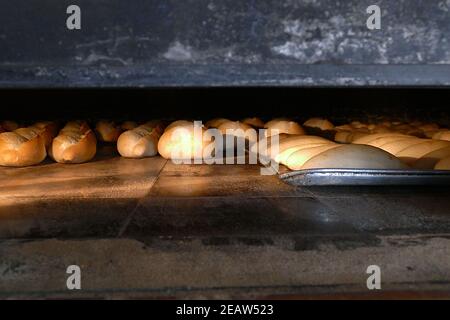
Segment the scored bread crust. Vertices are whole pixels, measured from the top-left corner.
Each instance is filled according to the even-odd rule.
[[[241,121],[243,123],[251,126],[255,128],[262,128],[264,127],[264,123],[260,118],[254,117],[252,118],[246,118]]]
[[[320,118],[310,118],[312,119],[308,119],[305,123],[304,121],[303,126],[312,128],[316,128],[324,131],[329,130],[333,130],[334,128],[334,126],[329,120]]]
[[[141,158],[155,156],[158,152],[157,148],[158,142],[160,135],[159,131],[155,128],[151,126],[153,124],[146,124],[125,132],[120,135],[117,142],[117,148],[119,153],[122,157],[133,158]]]
[[[450,130],[443,130],[436,133],[432,136],[433,139],[442,140],[450,141]]]
[[[412,138],[411,136],[399,134],[393,134],[395,135],[391,135],[384,137],[379,137],[373,140],[369,143],[366,144],[369,145],[376,147],[379,147],[385,144],[392,142],[399,141],[404,139],[408,139]]]
[[[437,163],[441,160],[445,158],[450,157],[450,147],[446,147],[427,153],[412,163],[412,167],[416,169],[433,169]]]
[[[96,126],[95,131],[99,140],[103,142],[116,142],[118,138],[122,132],[122,128],[118,125],[112,121],[100,120],[102,121],[97,122]]]
[[[331,148],[319,153],[312,157],[303,164],[299,169],[314,169],[325,168],[334,169],[338,168],[349,169],[404,169],[408,168],[407,166],[394,156],[378,148],[366,145],[344,145],[337,148]]]
[[[267,137],[267,146],[266,150],[262,155],[267,156],[275,157],[282,152],[287,149],[295,146],[316,143],[332,143],[332,141],[326,139],[321,137],[308,135],[295,135],[281,134],[279,136],[278,151],[276,151],[272,145],[272,137]],[[255,153],[257,146],[253,145],[251,151]]]
[[[271,136],[275,134],[280,134],[284,133],[289,134],[304,135],[305,133],[304,129],[296,122],[295,121],[283,120],[271,120],[264,125],[265,131],[265,136],[267,137]]]
[[[50,156],[57,162],[62,163],[83,163],[92,160],[96,153],[96,147],[97,141],[94,133],[85,122],[69,122],[60,132],[57,137],[53,139]]]
[[[47,151],[48,153],[51,148],[51,146],[54,138],[57,136],[58,132],[58,128],[56,123],[49,121],[44,121],[42,122],[38,122],[32,125],[30,128],[37,129],[44,142]]]
[[[378,146],[378,148],[379,148],[394,155],[399,154],[397,153],[407,148],[416,144],[420,144],[423,140],[413,137],[409,137],[411,138],[405,138],[398,140],[394,140],[385,144]]]
[[[217,128],[222,124],[226,122],[232,121],[231,120],[224,118],[215,118],[206,122],[205,125],[206,128]]]
[[[203,155],[203,135],[205,131],[202,127],[200,136],[195,135],[194,124],[192,123],[188,125],[175,126],[164,132],[158,142],[158,151],[161,156],[166,159],[186,160],[187,159],[201,158]]]
[[[282,164],[286,165],[289,169],[294,170],[300,170],[305,163],[310,159],[318,154],[319,154],[330,149],[339,148],[343,147],[345,145],[335,144],[329,144],[321,146],[316,147],[312,147],[305,149],[299,150],[291,154]]]
[[[365,144],[367,145],[374,141],[375,141],[381,138],[401,137],[409,137],[406,135],[397,133],[393,133],[389,132],[390,133],[383,133],[369,134],[365,136],[358,139],[356,139],[352,142],[355,144]]]
[[[277,155],[275,156],[274,160],[278,163],[285,163],[288,158],[294,153],[300,150],[308,149],[333,144],[332,142],[321,142],[319,143],[313,143],[298,145],[285,149]]]
[[[2,133],[0,135],[0,166],[9,166],[16,167],[29,166],[38,164],[44,160],[47,155],[43,138],[37,133],[35,129],[21,128],[15,131]]]
[[[167,131],[175,127],[189,127],[194,125],[194,123],[193,121],[183,120],[177,120],[171,123],[166,127],[164,131]]]
[[[438,140],[427,140],[429,141],[424,141],[418,144],[414,144],[396,153],[395,156],[399,158],[404,162],[409,164],[420,158],[428,153],[450,146],[450,142],[446,141]]]

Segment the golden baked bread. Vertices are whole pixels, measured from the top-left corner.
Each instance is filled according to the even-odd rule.
[[[404,162],[409,164],[412,163],[418,159],[429,153],[446,147],[450,147],[450,142],[446,141],[428,139],[417,144],[413,144],[410,146],[400,151],[395,153],[395,156],[399,158]]]
[[[344,146],[339,144],[334,143],[332,144],[328,144],[320,146],[311,147],[293,152],[285,161],[281,162],[282,164],[286,165],[289,169],[294,170],[298,170],[302,169],[303,165],[310,159],[315,156],[330,149],[338,148]]]
[[[120,155],[124,157],[131,158],[141,158],[155,156],[158,152],[158,141],[160,137],[160,131],[155,127],[155,123],[147,123],[130,130],[126,131],[119,136],[117,143],[117,148]]]
[[[448,157],[450,157],[450,147],[446,147],[436,150],[435,150],[424,155],[412,163],[412,167],[416,169],[433,169],[439,161],[440,161]]]
[[[19,128],[12,132],[8,132],[0,133],[0,166],[11,166],[16,167],[29,166],[38,164],[44,160],[46,156],[46,151],[44,139],[39,135],[39,131],[34,128]]]
[[[174,121],[167,126],[164,131],[167,131],[175,127],[178,127],[189,126],[193,125],[193,121],[183,120],[177,120],[175,121]]]
[[[334,126],[329,120],[320,118],[312,118],[308,120],[302,125],[305,127],[316,128],[324,131],[327,130],[333,130],[334,128]]]
[[[62,163],[82,163],[90,161],[96,155],[96,138],[94,133],[84,121],[74,121],[66,124],[66,125],[53,140],[50,156],[57,162]]]
[[[242,123],[247,124],[255,128],[262,128],[264,127],[264,123],[260,118],[254,117],[252,118],[246,118],[241,121]]]
[[[189,124],[183,122],[179,122],[178,125],[173,126],[165,131],[160,138],[158,144],[158,151],[161,156],[166,159],[180,160],[193,159],[202,159],[203,155],[203,134],[205,130],[199,127],[194,128],[194,123],[192,122]]]
[[[116,142],[118,138],[122,132],[122,130],[121,126],[117,125],[115,122],[106,120],[99,120],[101,121],[97,122],[95,130],[98,140],[104,142]]]
[[[275,134],[283,134],[281,133],[290,134],[302,135],[306,133],[305,132],[303,128],[296,122],[295,121],[283,120],[272,120],[268,122],[264,125],[265,131],[265,136],[267,137],[271,136]]]
[[[450,141],[450,130],[443,130],[436,132],[432,137],[433,139],[442,140]]]
[[[408,167],[397,158],[394,156],[378,148],[366,145],[351,145],[342,145],[337,148],[330,148],[311,157],[301,166],[301,169],[314,169],[325,168],[336,169],[340,168],[355,169],[407,169]]]
[[[224,118],[215,118],[206,122],[205,125],[206,128],[217,128],[222,124],[226,122],[232,121],[231,120]]]
[[[43,138],[46,148],[48,154],[50,151],[53,140],[57,135],[58,133],[58,127],[56,123],[55,122],[47,121],[43,121],[41,122],[34,123],[30,128],[38,129],[39,135]]]

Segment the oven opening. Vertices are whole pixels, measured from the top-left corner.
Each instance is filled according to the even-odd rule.
[[[4,292],[17,292],[16,296],[65,297],[70,293],[63,291],[50,272],[76,264],[86,271],[88,291],[77,293],[81,297],[92,297],[94,292],[113,297],[229,297],[236,298],[348,296],[365,297],[367,289],[365,280],[368,268],[374,264],[386,273],[384,297],[415,297],[418,293],[444,298],[449,279],[429,266],[438,265],[448,269],[448,235],[450,231],[450,180],[445,161],[450,154],[448,105],[450,90],[443,88],[314,88],[230,87],[225,88],[83,89],[17,89],[0,91],[4,100],[0,115],[3,133],[11,134],[22,128],[36,132],[37,124],[51,124],[53,132],[48,146],[42,137],[43,155],[34,147],[23,157],[3,157],[0,169],[0,240],[5,244],[2,248],[8,258],[0,267],[0,273],[13,263],[12,253],[28,268],[34,268],[42,280],[25,290],[20,267],[7,272]],[[159,143],[173,121],[199,121],[209,129],[219,130],[225,123],[211,124],[212,119],[229,120],[231,129],[236,129],[236,122],[256,132],[258,140],[270,130],[264,126],[271,121],[290,123],[288,127],[276,125],[279,147],[278,170],[272,174],[261,174],[265,165],[259,157],[255,163],[248,162],[254,141],[245,137],[245,155],[242,163],[177,162],[171,151],[171,140],[161,148]],[[127,131],[133,131],[121,148],[118,141]],[[74,139],[86,144],[66,151]],[[342,148],[349,148],[343,155],[330,153]],[[178,142],[182,147],[194,142],[189,139]],[[306,152],[315,152],[307,159],[302,158]],[[62,134],[66,138],[56,144]]]

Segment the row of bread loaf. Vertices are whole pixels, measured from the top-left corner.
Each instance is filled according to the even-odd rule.
[[[450,156],[450,141],[435,139],[425,139],[398,133],[379,133],[367,135],[353,141],[353,144],[363,144],[379,148],[395,156],[411,167],[417,169],[448,169],[448,165]]]
[[[241,132],[251,128],[265,128],[265,137],[278,133],[280,142],[278,151],[274,155],[270,146],[267,154],[273,156],[274,160],[293,170],[310,168],[314,166],[324,167],[377,168],[377,164],[384,168],[397,168],[404,165],[390,151],[368,143],[358,143],[353,146],[345,146],[320,137],[306,135],[301,125],[288,119],[274,119],[264,124],[259,118],[249,118],[239,122],[222,119],[214,119],[206,123],[206,128],[217,128],[221,133]],[[6,134],[0,134],[0,164],[21,166],[35,164],[43,160],[47,153],[58,162],[69,163],[79,163],[88,161],[94,157],[96,150],[96,141],[95,136],[85,122],[70,122],[59,132],[58,136],[53,139],[56,129],[52,123],[42,123],[26,128],[20,128]],[[113,142],[117,140],[117,149],[122,156],[132,158],[140,158],[155,155],[159,152],[165,158],[173,157],[174,150],[178,149],[181,158],[192,157],[203,147],[203,142],[194,137],[193,122],[184,120],[180,120],[171,124],[164,130],[160,121],[152,121],[139,126],[134,123],[128,123],[118,126],[111,122],[99,122],[96,127],[96,132],[100,140]],[[328,120],[313,118],[304,123],[304,127],[317,128],[323,130],[331,130],[335,127]],[[445,146],[439,148],[442,144],[433,144],[430,152],[444,152]],[[174,136],[175,129],[184,129],[183,134]],[[409,153],[405,152],[398,155],[403,158]],[[323,163],[327,158],[331,163]],[[419,139],[410,136],[406,137],[413,139]],[[436,164],[438,169],[443,166]],[[441,156],[444,163],[445,157]]]
[[[296,122],[286,119],[275,119],[265,123],[253,121],[236,122],[225,119],[214,119],[206,123],[207,128],[216,128],[223,134],[232,134],[236,131],[238,136],[244,131],[252,127],[262,127],[266,129],[263,136],[269,137],[277,133],[279,144],[275,147],[269,144],[264,152],[263,156],[269,157],[293,170],[317,168],[361,168],[384,169],[404,169],[408,167],[394,156],[378,148],[365,145],[344,145],[316,136],[305,135],[304,129]],[[202,141],[196,141],[191,129],[194,125],[190,122],[180,122],[172,124],[171,128],[167,129],[159,141],[159,151],[162,156],[168,158],[173,154],[173,149],[188,145],[193,147],[183,154],[193,156],[195,152],[195,147],[202,148]],[[313,119],[303,125],[307,127],[316,128],[323,130],[332,130],[333,126],[329,121],[322,119]],[[183,127],[187,129],[183,142],[180,137],[174,138],[173,131]],[[254,143],[251,148],[251,152],[260,152],[258,144]],[[270,143],[273,139],[267,139],[264,143]]]
[[[424,138],[429,138],[450,141],[450,130],[445,128],[441,128],[437,123],[426,123],[419,121],[414,121],[407,123],[399,121],[389,121],[385,120],[378,123],[365,123],[358,121],[354,121],[348,124],[341,125],[335,127],[336,134],[335,135],[335,141],[342,143],[350,143],[367,135],[382,133],[397,133]]]
[[[96,139],[94,134],[85,122],[77,121],[70,122],[58,132],[57,125],[53,122],[46,121],[44,122],[38,122],[30,126],[17,128],[11,127],[12,130],[0,133],[0,165],[5,166],[13,166],[18,167],[38,164],[44,160],[48,155],[57,162],[68,163],[79,163],[87,161],[93,158],[96,152]]]

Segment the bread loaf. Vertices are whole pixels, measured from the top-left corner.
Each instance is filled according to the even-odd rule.
[[[285,163],[288,158],[293,154],[298,151],[304,150],[307,149],[312,149],[318,147],[336,145],[331,142],[322,142],[320,143],[312,143],[300,145],[298,145],[282,150],[279,154],[275,156],[274,160],[278,163]]]
[[[402,134],[390,133],[376,133],[378,134],[373,134],[367,135],[358,139],[356,139],[352,142],[355,144],[366,144],[370,145],[372,142],[377,141],[384,138],[387,139],[394,137],[400,137],[409,138],[411,137]]]
[[[96,155],[96,138],[94,132],[89,127],[86,122],[80,121],[74,121],[66,124],[66,126],[60,131],[58,135],[53,141],[50,155],[56,162],[63,163],[83,163],[91,160]]]
[[[262,128],[264,127],[264,123],[260,118],[254,117],[252,118],[246,118],[241,121],[243,123],[251,126],[255,128]]]
[[[336,132],[334,139],[336,142],[343,143],[350,143],[351,141],[352,136],[353,132],[348,130],[340,130]]]
[[[265,131],[265,137],[269,137],[275,134],[279,134],[283,133],[290,134],[302,135],[306,133],[304,131],[303,129],[298,123],[294,121],[284,120],[272,120],[268,122],[264,125]]]
[[[58,127],[56,123],[49,121],[45,121],[41,122],[38,122],[32,125],[30,128],[34,128],[34,129],[38,130],[38,134],[43,138],[44,143],[48,154],[50,151],[53,140],[57,135],[58,131]]]
[[[158,151],[163,158],[168,159],[180,160],[193,159],[201,159],[203,155],[203,133],[206,131],[202,128],[194,128],[194,123],[190,122],[189,124],[181,122],[177,125],[165,130],[158,143]]]
[[[450,147],[445,147],[428,153],[424,155],[412,163],[412,167],[416,169],[433,169],[439,161],[445,158],[450,157]]]
[[[289,156],[282,164],[286,165],[289,169],[294,170],[298,170],[302,169],[303,165],[310,159],[315,156],[330,149],[338,148],[343,146],[338,144],[332,143],[334,144],[328,144],[320,146],[312,147],[296,151]]]
[[[285,152],[289,149],[297,147],[301,147],[315,145],[319,145],[323,144],[332,143],[332,142],[324,138],[316,136],[298,135],[288,135],[287,138],[281,139],[279,140],[278,151],[276,154],[272,146],[267,148],[267,155],[273,156],[276,161],[279,162],[286,157],[287,153]]]
[[[119,153],[122,157],[131,158],[139,158],[150,157],[155,156],[158,152],[158,142],[161,135],[159,130],[155,127],[155,123],[147,123],[130,130],[126,131],[121,134],[118,139],[117,144],[117,148]]]
[[[343,145],[336,148],[330,148],[311,157],[299,168],[304,169],[311,169],[326,168],[335,169],[339,168],[356,169],[405,169],[408,167],[398,159],[390,154],[378,148],[366,145]]]
[[[404,139],[411,139],[412,137],[403,134],[393,133],[384,134],[378,133],[380,134],[373,134],[353,141],[354,144],[365,144],[370,145],[376,147],[378,147],[391,142],[398,141]],[[369,140],[369,142],[365,143],[361,143],[361,141],[365,141]]]
[[[222,123],[217,129],[224,135],[228,134],[236,137],[248,139],[250,141],[256,141],[257,139],[257,132],[249,125],[241,122],[235,121],[229,121]]]
[[[36,165],[43,161],[45,159],[46,155],[45,141],[39,134],[38,130],[34,128],[19,128],[12,132],[8,132],[0,133],[0,166],[11,166],[16,167]]]
[[[98,140],[104,142],[116,142],[118,138],[122,132],[122,128],[118,125],[112,121],[102,120],[96,124],[96,132]]]
[[[450,141],[450,130],[442,130],[444,131],[439,131],[435,133],[432,137],[434,139]]]
[[[392,154],[392,155],[396,155],[399,152],[411,146],[416,144],[420,144],[423,140],[414,137],[410,137],[408,138],[396,139],[386,143],[378,146],[381,149]]]
[[[410,146],[396,153],[395,152],[395,156],[399,158],[404,162],[409,164],[415,161],[428,153],[447,147],[450,147],[450,142],[446,141],[436,140],[427,140],[417,144],[413,144]]]
[[[205,127],[208,128],[217,128],[222,124],[226,122],[232,121],[231,120],[224,118],[214,118],[216,119],[212,119],[206,122]]]
[[[304,123],[303,126],[312,128],[316,128],[324,131],[327,130],[333,130],[334,128],[334,126],[329,120],[320,118],[311,118]]]
[[[183,120],[178,120],[171,123],[166,127],[164,131],[167,131],[175,127],[178,127],[189,126],[193,125],[193,121]]]

